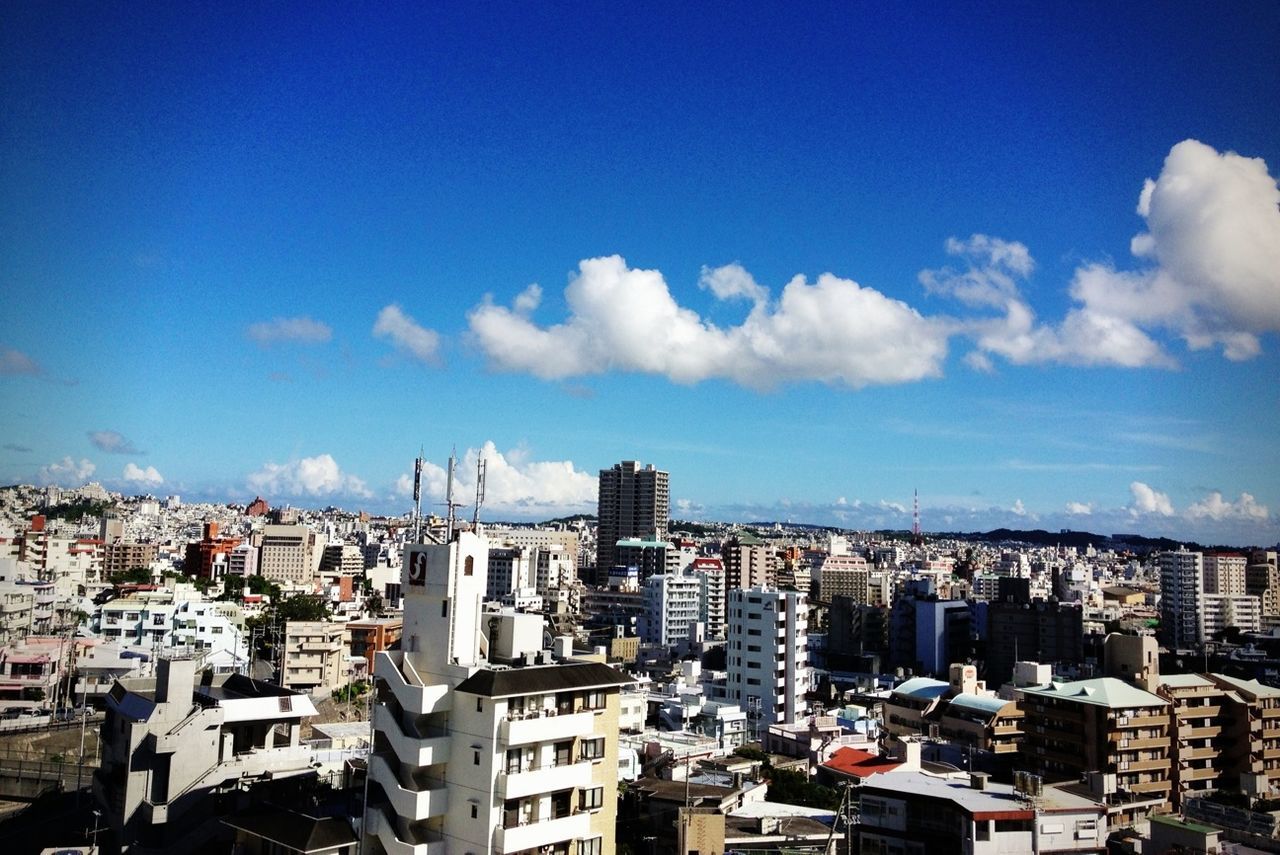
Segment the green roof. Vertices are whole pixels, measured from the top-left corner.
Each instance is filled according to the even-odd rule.
[[[1164,815],[1151,815],[1148,817],[1151,822],[1155,822],[1194,832],[1200,834],[1220,834],[1222,829],[1189,821],[1172,816]]]
[[[1167,706],[1167,701],[1155,695],[1136,688],[1116,678],[1104,677],[1065,683],[1052,682],[1043,686],[1023,688],[1023,694],[1048,698],[1058,698],[1069,701],[1104,706],[1112,708]]]

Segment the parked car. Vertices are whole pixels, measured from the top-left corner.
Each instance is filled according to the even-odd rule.
[[[0,712],[0,720],[11,720],[16,719],[23,715],[25,708],[21,707],[9,707]]]
[[[34,718],[47,717],[51,715],[51,711],[46,708],[27,708],[21,715]]]

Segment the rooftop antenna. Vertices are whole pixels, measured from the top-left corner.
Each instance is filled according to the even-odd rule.
[[[913,520],[912,535],[913,543],[918,544],[922,543],[919,509],[918,494],[918,489],[915,489],[913,500]]]
[[[485,483],[486,461],[482,456],[478,456],[477,465],[477,477],[475,491],[475,506],[472,524],[473,531],[478,530],[478,523],[480,510],[483,504],[485,496]]]
[[[421,532],[421,477],[424,460],[422,446],[419,455],[415,460],[413,489],[414,511],[414,543],[422,543]]]
[[[452,542],[455,528],[455,510],[457,506],[453,500],[454,479],[456,464],[456,445],[451,453],[448,463],[446,496],[447,514],[446,543]]]

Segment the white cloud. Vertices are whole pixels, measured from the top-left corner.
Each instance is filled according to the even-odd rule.
[[[1016,515],[1021,516],[1025,516],[1027,513],[1026,509],[1021,499],[1017,499],[1010,510]]]
[[[1132,502],[1129,509],[1132,515],[1153,514],[1164,516],[1171,516],[1175,513],[1172,504],[1167,494],[1158,492],[1143,482],[1135,481],[1130,484],[1130,490],[1132,497]]]
[[[756,282],[749,272],[736,262],[717,268],[702,267],[699,286],[710,291],[718,300],[728,300],[743,297],[753,303],[762,303],[768,299],[768,291]]]
[[[1065,510],[1068,515],[1078,516],[1079,515],[1091,515],[1093,510],[1092,504],[1073,501],[1066,502]]]
[[[657,374],[679,383],[695,383],[716,377],[754,388],[769,388],[785,382],[819,381],[851,387],[907,382],[940,375],[948,344],[945,324],[925,318],[904,303],[828,273],[809,284],[802,275],[791,279],[775,302],[738,266],[703,271],[702,284],[719,297],[742,296],[757,300],[742,324],[721,329],[675,301],[660,271],[632,269],[618,256],[583,260],[565,291],[570,314],[564,322],[542,328],[523,315],[519,304],[513,310],[485,301],[468,316],[473,337],[496,369],[527,372],[547,380],[618,370]]]
[[[88,431],[88,438],[95,447],[104,452],[114,454],[134,455],[143,453],[134,447],[133,443],[117,431],[108,430]]]
[[[308,317],[301,316],[290,318],[278,317],[269,321],[258,322],[250,325],[247,330],[248,337],[263,347],[282,342],[294,342],[306,344],[318,344],[330,341],[332,337],[332,329],[326,324]]]
[[[513,304],[515,311],[522,315],[528,315],[538,308],[541,302],[542,292],[540,285],[533,283],[528,286],[517,296]]]
[[[0,347],[0,375],[20,375],[39,376],[44,373],[43,368],[26,354],[16,349],[5,347]]]
[[[1186,516],[1193,519],[1211,519],[1216,521],[1229,520],[1252,520],[1256,521],[1267,520],[1270,516],[1268,508],[1257,503],[1253,495],[1242,492],[1238,500],[1234,502],[1225,500],[1220,492],[1214,490],[1202,500],[1189,506],[1186,511]]]
[[[416,360],[430,364],[438,363],[440,338],[437,332],[423,327],[397,305],[392,304],[386,306],[379,312],[373,330],[373,336],[390,340],[397,349]],[[527,305],[530,292],[527,288],[521,296]]]
[[[1027,278],[1034,269],[1034,262],[1027,247],[1023,244],[981,234],[975,234],[964,241],[951,236],[946,243],[946,253],[968,260],[968,266],[963,272],[947,268],[921,271],[919,278],[927,292],[951,296],[968,306],[1002,308],[1011,300],[1019,297],[1018,280]]]
[[[454,499],[465,507],[474,502],[477,462],[482,455],[486,464],[485,497],[482,514],[487,517],[506,515],[527,518],[542,518],[581,512],[595,512],[598,480],[595,474],[576,469],[572,461],[540,461],[531,459],[528,449],[519,447],[500,453],[492,441],[486,441],[481,448],[471,448],[461,455],[455,470]],[[423,504],[443,502],[447,489],[447,470],[431,462],[423,462]],[[402,474],[396,481],[396,493],[402,497],[412,496],[412,475]]]
[[[247,475],[247,483],[252,490],[260,494],[283,496],[323,496],[346,495],[357,498],[368,498],[372,496],[364,481],[358,477],[342,471],[335,459],[329,453],[300,459],[281,464],[267,461],[259,471]]]
[[[38,483],[45,485],[53,485],[74,487],[83,485],[92,475],[96,469],[96,465],[87,459],[83,458],[77,462],[71,456],[65,456],[60,461],[41,467],[37,476]]]
[[[147,486],[158,486],[164,482],[164,478],[154,466],[149,466],[144,469],[131,462],[125,465],[122,476],[124,481]]]

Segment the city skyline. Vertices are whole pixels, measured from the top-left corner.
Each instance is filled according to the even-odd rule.
[[[980,11],[814,7],[802,20],[778,10],[509,9],[485,19],[461,9],[409,9],[362,17],[328,6],[307,21],[285,9],[180,10],[13,6],[0,33],[0,106],[7,118],[0,181],[0,397],[0,482],[75,485],[91,479],[125,492],[401,512],[409,509],[413,457],[425,447],[425,508],[442,499],[444,462],[455,445],[465,497],[479,453],[487,460],[486,517],[531,520],[595,510],[598,470],[635,459],[668,471],[675,519],[780,520],[863,528],[909,528],[915,488],[926,531],[1069,527],[1251,545],[1280,541],[1280,190],[1280,69],[1273,60],[1280,8],[1098,5],[1053,8],[1002,6]]]

